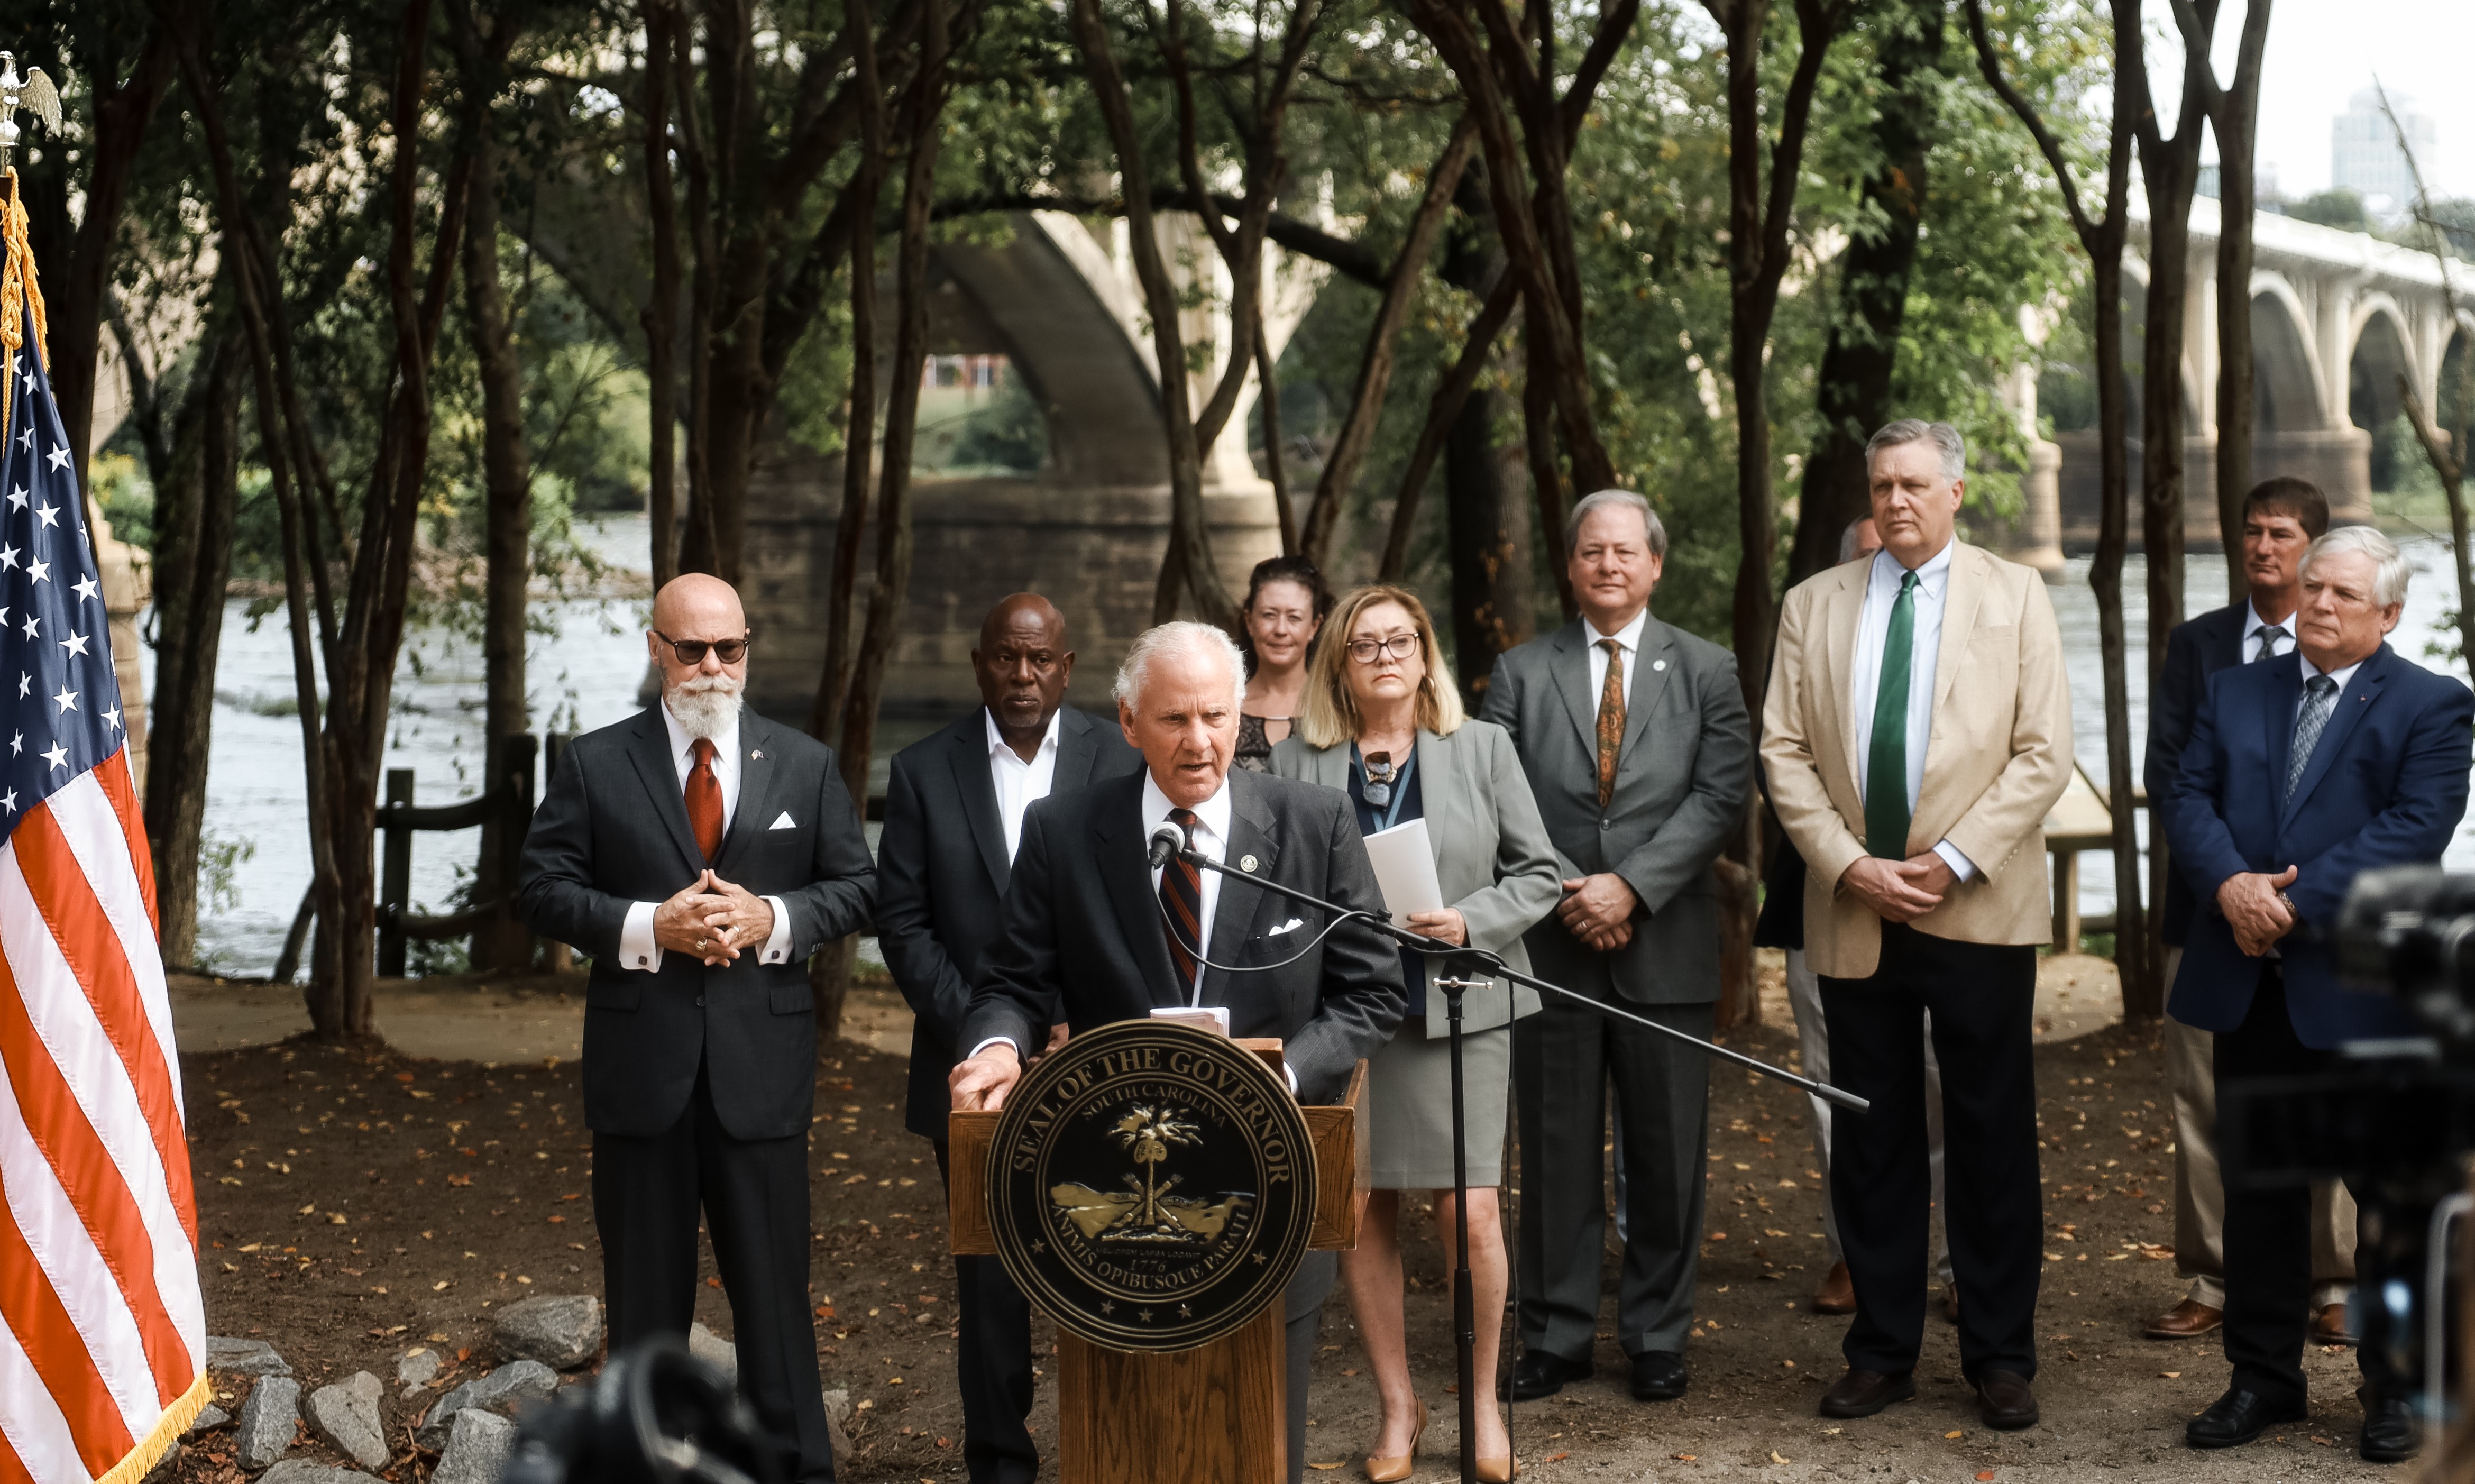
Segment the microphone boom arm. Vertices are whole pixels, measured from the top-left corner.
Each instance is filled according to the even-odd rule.
[[[1829,1084],[1809,1078],[1639,1015],[1616,1007],[1509,966],[1492,951],[1452,947],[1398,927],[1385,917],[1357,909],[1349,909],[1255,873],[1231,868],[1188,846],[1176,851],[1177,857],[1192,865],[1247,880],[1260,887],[1336,915],[1339,921],[1362,921],[1401,946],[1435,956],[1463,955],[1481,962],[1490,976],[1505,978],[1545,994],[1560,996],[1602,1016],[1634,1024],[1775,1080],[1782,1081],[1837,1105],[1860,1113],[1870,1112],[1870,1101]]]

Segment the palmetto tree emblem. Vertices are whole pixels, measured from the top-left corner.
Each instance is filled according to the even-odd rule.
[[[1138,1225],[1154,1226],[1168,1224],[1169,1219],[1161,1211],[1160,1200],[1167,1188],[1158,1182],[1159,1166],[1167,1160],[1171,1145],[1199,1145],[1201,1132],[1195,1125],[1177,1120],[1174,1109],[1138,1106],[1125,1116],[1113,1130],[1117,1141],[1142,1169],[1141,1205],[1134,1220]]]

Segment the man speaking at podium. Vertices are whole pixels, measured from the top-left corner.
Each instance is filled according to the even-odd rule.
[[[1164,823],[1177,825],[1200,853],[1349,908],[1382,913],[1383,901],[1345,792],[1232,768],[1244,680],[1242,656],[1224,632],[1204,623],[1175,622],[1151,629],[1135,640],[1113,688],[1124,735],[1144,755],[1144,772],[1036,802],[1027,812],[1006,896],[1004,932],[989,952],[957,1045],[973,1048],[949,1077],[956,1109],[997,1109],[1021,1075],[1025,1050],[1044,1046],[1051,1020],[1084,1030],[1174,1007],[1225,1007],[1233,1037],[1280,1037],[1290,1083],[1303,1103],[1340,1100],[1356,1063],[1387,1043],[1407,1004],[1397,949],[1371,929],[1352,923],[1326,935],[1315,912],[1244,879],[1175,861],[1147,866],[1150,839]],[[1336,1273],[1332,1253],[1310,1252],[1287,1295],[1288,1477],[1302,1478],[1308,1370],[1318,1313]]]

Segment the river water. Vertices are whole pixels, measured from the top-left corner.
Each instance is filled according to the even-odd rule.
[[[226,605],[205,827],[209,844],[242,844],[250,853],[235,864],[224,901],[202,903],[198,953],[203,965],[236,976],[267,974],[309,880],[301,728],[290,706],[293,685],[287,629],[281,609],[253,623],[244,600]],[[537,602],[527,664],[537,728],[579,733],[631,715],[645,672],[646,600],[586,598]],[[481,754],[482,669],[478,642],[434,628],[410,633],[399,674],[385,766],[414,768],[419,804],[450,803],[476,793]],[[2101,790],[2106,775],[2096,612],[2085,557],[2071,559],[2051,591],[2063,637],[2073,700],[2076,754]],[[2420,537],[2406,545],[2417,570],[2395,644],[2408,656],[2436,666],[2424,647],[2446,634],[2452,589],[2445,544]],[[415,834],[411,891],[417,910],[444,910],[469,874],[479,846],[478,829]],[[577,527],[580,539],[615,567],[640,568],[646,549],[645,520],[640,515]],[[2132,733],[2137,751],[2146,724],[2144,667],[2137,648],[2145,624],[2144,563],[2135,556],[2126,567],[2127,628],[2135,637],[2131,680]],[[2187,611],[2196,613],[2224,602],[2223,561],[2210,554],[2188,560]],[[2110,856],[2093,852],[2082,858],[2082,906],[2091,914],[2112,911],[2115,889]],[[2475,870],[2475,824],[2463,825],[2447,856],[2452,867]],[[919,734],[917,725],[882,729],[886,754]]]

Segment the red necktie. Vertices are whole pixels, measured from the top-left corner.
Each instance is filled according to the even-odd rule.
[[[694,832],[704,858],[709,864],[718,855],[723,837],[723,807],[720,784],[711,765],[717,750],[711,740],[698,737],[693,744],[694,763],[685,782],[685,804]]]
[[[1172,964],[1184,991],[1191,992],[1197,981],[1196,949],[1201,939],[1201,900],[1199,869],[1180,857],[1173,857],[1163,866],[1159,888],[1164,913],[1164,925]],[[1168,817],[1188,832],[1189,840],[1200,820],[1189,810],[1173,809]]]

